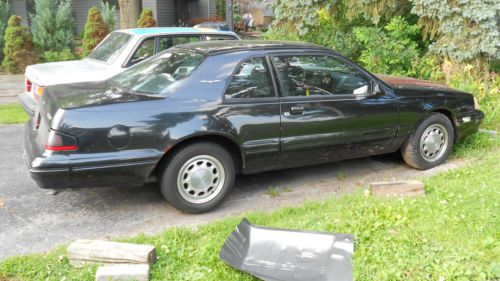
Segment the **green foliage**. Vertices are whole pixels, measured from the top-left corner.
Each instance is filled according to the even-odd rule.
[[[35,0],[35,13],[31,17],[31,31],[33,35],[33,41],[36,47],[43,51],[60,51],[67,48],[72,48],[74,36],[74,21],[71,8],[71,0]]]
[[[69,61],[78,59],[78,58],[75,54],[74,55],[70,49],[65,49],[61,51],[47,51],[42,54],[42,62],[46,62]]]
[[[413,68],[412,63],[419,58],[418,43],[412,38],[420,32],[419,27],[415,25],[410,25],[401,17],[395,17],[382,29],[375,27],[357,27],[353,29],[354,34],[357,40],[362,44],[364,49],[361,53],[359,60],[366,68],[375,73],[387,73],[399,75],[407,75]]]
[[[320,10],[318,13],[318,25],[314,28],[311,27],[310,32],[301,38],[301,40],[325,46],[337,51],[350,58],[356,58],[359,56],[362,46],[355,38],[352,27],[345,18],[342,17],[342,13],[340,13],[335,16],[331,16],[324,10]]]
[[[453,1],[443,0],[410,0],[414,5],[412,12],[421,17],[419,23],[423,26],[424,34],[432,38],[436,38],[436,42],[431,46],[431,50],[433,50],[440,54],[462,62],[485,56],[490,56],[496,58],[500,58],[500,31],[498,23],[498,15],[500,11],[500,1],[496,0],[484,0],[480,1],[472,0]]]
[[[137,26],[140,28],[155,27],[156,25],[156,21],[154,18],[152,10],[148,8],[144,9],[143,9],[137,22]]]
[[[111,31],[115,30],[116,26],[116,22],[117,18],[116,13],[116,7],[113,5],[111,5],[107,2],[103,1],[101,5],[101,12],[103,20],[107,25],[108,26],[110,31]]]
[[[8,21],[8,26],[5,32],[5,37],[4,58],[1,66],[7,71],[13,73],[21,73],[25,71],[26,66],[36,62],[33,53],[33,44],[31,36],[28,31],[27,27],[20,27],[21,17],[12,14]]]
[[[450,85],[450,86],[472,94],[479,100],[480,107],[485,113],[485,119],[482,125],[483,128],[493,130],[500,132],[500,75],[497,73],[483,71],[479,71],[473,66],[469,64],[454,64],[450,61],[445,61],[443,68],[448,72],[446,75],[446,84]]]
[[[371,22],[378,25],[379,23],[386,24],[392,18],[396,16],[408,16],[411,9],[411,6],[407,0],[350,0],[344,2],[346,7],[345,12],[347,18],[351,20],[360,17],[362,17]]]
[[[225,19],[226,15],[226,0],[216,0],[216,12],[217,18],[224,19]]]
[[[0,62],[3,58],[3,50],[5,43],[5,38],[4,40],[5,32],[5,31],[7,27],[7,22],[11,14],[9,1],[5,0],[0,0]]]
[[[97,7],[93,7],[88,11],[88,15],[84,30],[83,41],[83,56],[87,56],[107,35],[109,32],[109,28],[104,21],[98,8]]]
[[[275,18],[273,22],[273,28],[281,33],[297,33],[298,36],[303,36],[309,33],[310,29],[319,25],[319,14],[321,10],[329,11],[332,7],[331,1],[317,0],[277,0],[274,5],[274,9]]]
[[[331,198],[321,202],[309,202],[297,207],[286,207],[269,214],[252,212],[244,215],[252,222],[262,226],[313,231],[352,233],[356,238],[354,257],[354,280],[478,280],[497,280],[500,276],[498,270],[499,265],[498,236],[500,222],[498,216],[498,193],[500,189],[500,167],[497,163],[499,155],[498,150],[489,150],[484,159],[459,169],[443,173],[425,180],[426,197],[394,199],[364,196],[362,192]],[[151,269],[151,280],[257,280],[249,275],[225,265],[218,257],[218,253],[225,239],[242,219],[238,216],[199,226],[194,230],[186,228],[171,228],[162,233],[151,236],[143,235],[120,240],[126,242],[155,245],[158,259]],[[48,253],[10,258],[0,262],[0,279],[15,280],[94,280],[97,266],[88,266],[78,269],[71,266],[67,260],[65,246]]]

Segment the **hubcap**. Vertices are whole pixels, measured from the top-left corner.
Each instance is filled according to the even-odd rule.
[[[430,162],[436,161],[442,157],[446,150],[448,145],[448,133],[445,127],[440,124],[433,124],[426,129],[422,135],[420,142],[420,153],[424,159]]]
[[[177,179],[177,187],[180,194],[187,202],[198,204],[205,203],[215,198],[220,192],[224,184],[225,176],[225,172],[223,166],[220,161],[213,157],[208,155],[199,155],[188,160],[180,169]]]

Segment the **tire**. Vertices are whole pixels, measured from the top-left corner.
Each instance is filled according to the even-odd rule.
[[[423,170],[432,168],[443,163],[451,152],[454,141],[454,129],[449,119],[444,115],[440,113],[433,113],[421,122],[404,143],[401,148],[401,153],[403,158],[408,165],[415,168]]]
[[[162,171],[160,183],[160,189],[163,197],[179,210],[189,213],[201,213],[209,211],[221,204],[233,186],[235,175],[235,167],[233,159],[229,152],[219,145],[209,142],[197,142],[184,147],[177,151],[174,151],[167,164]]]

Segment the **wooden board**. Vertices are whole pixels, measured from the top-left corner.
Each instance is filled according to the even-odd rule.
[[[68,256],[70,263],[74,266],[80,267],[87,263],[97,263],[120,264],[124,263],[131,264],[138,264],[142,263],[152,265],[156,260],[156,254],[154,246],[106,241],[94,240],[86,240],[82,239],[74,242],[68,247]]]
[[[370,189],[371,195],[376,196],[386,197],[393,196],[421,196],[425,195],[424,185],[421,181],[413,180],[407,181],[398,181],[380,182],[376,182],[370,183]]]

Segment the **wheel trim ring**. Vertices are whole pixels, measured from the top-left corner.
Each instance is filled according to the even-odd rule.
[[[225,170],[221,162],[213,156],[207,155],[199,155],[188,159],[179,170],[177,177],[177,190],[183,199],[190,203],[197,204],[202,204],[213,200],[221,192],[225,182]],[[210,167],[206,164],[210,163]],[[198,163],[202,163],[199,166]],[[217,171],[214,173],[214,169]],[[210,181],[213,184],[209,184]]]
[[[448,147],[448,131],[443,125],[439,124],[432,124],[424,130],[420,140],[419,150],[421,155],[425,160],[429,162],[433,162],[437,161],[442,158],[446,151]]]

